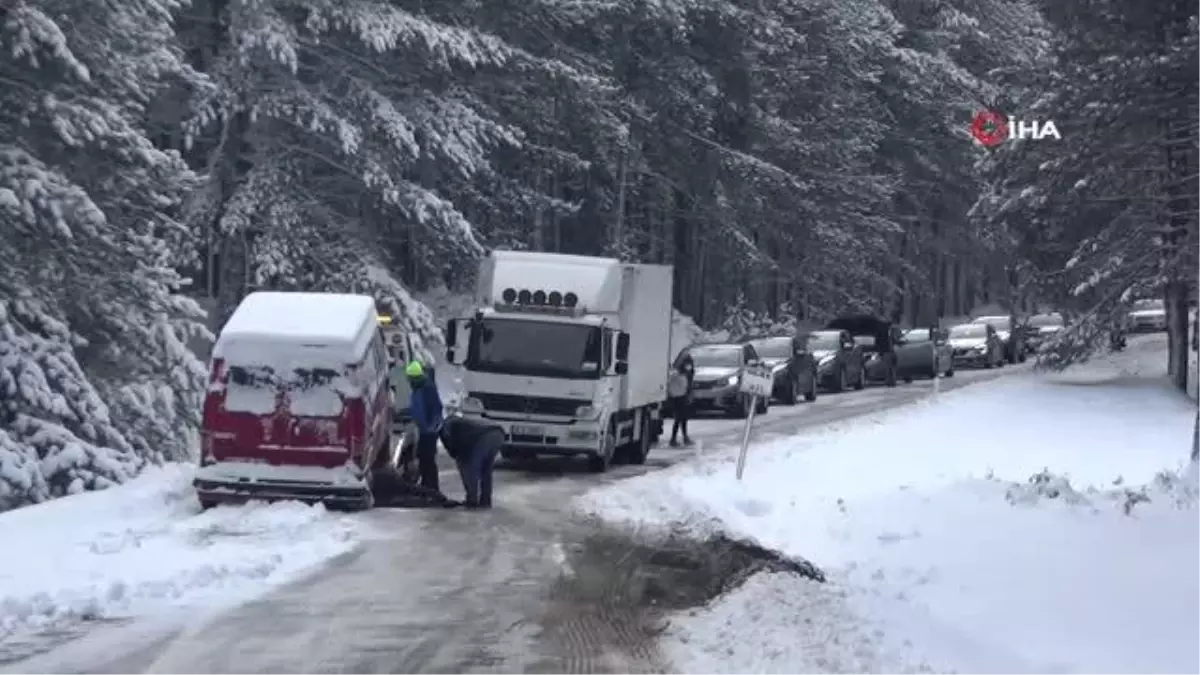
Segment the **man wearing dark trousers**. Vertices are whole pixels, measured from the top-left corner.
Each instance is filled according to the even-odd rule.
[[[506,437],[502,427],[485,421],[465,418],[456,414],[446,420],[441,433],[441,440],[447,451],[456,462],[463,483],[465,495],[464,504],[467,508],[480,508],[487,509],[492,507],[493,477],[495,461]]]
[[[409,407],[409,413],[418,429],[417,454],[420,477],[420,487],[440,493],[438,471],[436,462],[438,437],[444,423],[443,405],[435,385],[427,375],[421,363],[413,361],[406,365],[405,373],[412,390]]]

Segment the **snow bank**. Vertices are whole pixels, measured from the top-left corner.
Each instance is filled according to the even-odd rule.
[[[686,672],[928,672],[1194,672],[1199,669],[1200,597],[1195,464],[1180,476],[1162,471],[1182,469],[1189,454],[1194,410],[1190,401],[1160,384],[1163,362],[1139,350],[1054,377],[1022,376],[943,394],[940,399],[752,449],[744,483],[735,481],[732,448],[715,459],[633,479],[582,495],[579,506],[612,522],[653,530],[725,531],[813,561],[831,577],[827,585],[781,576],[762,577],[690,616],[677,617],[664,642],[677,667]]]
[[[153,615],[188,607],[204,608],[242,601],[295,578],[298,574],[355,546],[361,534],[348,517],[329,514],[323,508],[291,503],[216,508],[201,514],[191,487],[193,466],[173,464],[152,468],[122,486],[0,514],[5,554],[0,557],[0,644],[34,633],[94,620]]]

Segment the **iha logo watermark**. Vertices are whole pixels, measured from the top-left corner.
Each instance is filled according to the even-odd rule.
[[[1054,121],[1028,120],[1020,120],[1009,118],[1000,113],[988,110],[976,112],[971,122],[970,133],[981,145],[991,148],[999,145],[1008,139],[1027,140],[1043,140],[1048,139],[1061,140],[1062,137]]]

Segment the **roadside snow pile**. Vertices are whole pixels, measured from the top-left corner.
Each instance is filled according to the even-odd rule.
[[[1194,408],[1134,362],[1109,373],[1143,376],[1052,378],[1025,376],[945,393],[939,400],[856,421],[848,426],[752,448],[744,483],[734,479],[732,450],[713,460],[631,479],[581,496],[582,508],[607,520],[643,531],[725,532],[813,562],[829,576],[827,585],[782,575],[762,576],[704,608],[677,618],[664,640],[677,668],[685,672],[1195,672],[1200,669],[1200,595],[1196,465],[1188,464]]]
[[[216,508],[201,514],[190,484],[194,466],[171,464],[151,469],[122,486],[32,506],[0,515],[5,555],[0,556],[0,645],[36,632],[94,620],[145,615],[185,607],[211,607],[244,600],[290,580],[302,572],[355,546],[361,535],[348,518],[331,515],[322,508],[292,503]]]

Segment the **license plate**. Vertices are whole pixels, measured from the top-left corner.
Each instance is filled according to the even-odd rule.
[[[544,436],[544,428],[539,426],[514,425],[512,428],[512,435],[537,436]]]

